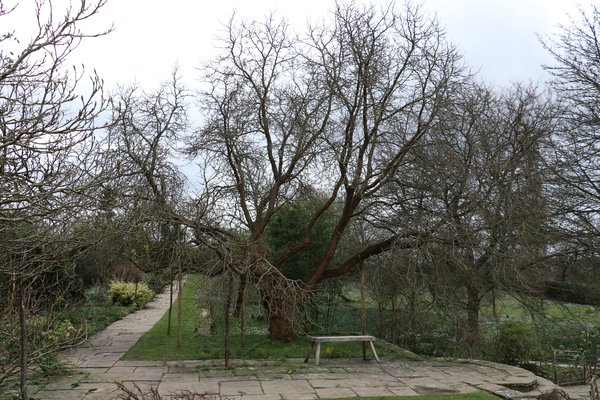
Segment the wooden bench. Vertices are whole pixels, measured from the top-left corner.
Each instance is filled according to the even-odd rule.
[[[352,341],[365,342],[369,341],[374,357],[378,364],[380,362],[374,346],[374,341],[377,339],[373,336],[355,335],[357,336],[323,336],[309,337],[309,348],[304,363],[308,362],[311,353],[315,343],[317,344],[315,359],[315,365],[318,366],[319,365],[320,357],[321,343],[328,342],[348,342]]]

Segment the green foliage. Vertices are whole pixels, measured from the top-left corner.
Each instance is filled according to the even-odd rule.
[[[72,337],[73,337],[77,334],[77,330],[74,325],[70,321],[66,320],[60,320],[46,327],[46,330],[42,332],[48,342],[57,343],[68,343]],[[43,327],[30,326],[29,330],[34,332],[38,329]],[[31,322],[29,323],[36,321],[33,319],[27,322]]]
[[[544,294],[546,298],[570,303],[589,305],[600,305],[600,294],[597,287],[592,286],[580,283],[553,281],[548,281],[546,284],[545,292]]]
[[[71,372],[72,371],[71,367],[67,364],[60,360],[56,353],[50,353],[41,358],[37,363],[40,368],[43,375],[46,376],[62,376]]]
[[[134,311],[134,306],[128,306],[112,305],[107,302],[97,303],[99,294],[103,292],[99,287],[87,293],[87,302],[81,306],[66,308],[58,312],[52,312],[48,311],[43,314],[32,315],[26,322],[27,329],[28,357],[29,361],[39,367],[40,374],[47,376],[64,374],[68,372],[66,365],[62,363],[57,356],[57,352],[80,341],[85,336],[91,336],[105,328],[113,322]],[[19,329],[18,318],[16,314],[3,316],[0,326],[0,363],[5,369],[0,368],[0,379],[4,372],[19,364]]]
[[[83,283],[84,287],[89,287],[98,283],[101,279],[100,272],[102,268],[106,266],[124,252],[124,245],[125,241],[122,233],[118,228],[118,224],[113,222],[98,220],[91,224],[88,222],[82,222],[75,225],[73,235],[83,241],[93,243],[97,241],[94,245],[77,254],[75,258],[75,275]],[[101,238],[98,242],[97,238]]]
[[[274,259],[283,254],[292,247],[302,242],[305,237],[306,225],[311,217],[322,205],[318,200],[302,200],[282,205],[274,214],[266,230],[265,238],[270,250],[270,258]],[[303,250],[286,260],[281,269],[285,276],[292,279],[306,280],[319,260],[325,252],[328,241],[336,222],[336,214],[329,209],[321,215],[312,228],[310,242]]]
[[[143,282],[151,289],[153,293],[158,293],[162,292],[163,287],[164,288],[165,284],[164,280],[156,273],[145,273],[142,278],[142,282]]]
[[[91,336],[105,328],[113,322],[118,320],[136,310],[134,305],[126,306],[110,304],[108,302],[102,305],[86,304],[80,308],[73,310],[64,311],[61,313],[63,318],[68,319],[76,326],[84,326],[88,336]]]
[[[86,288],[84,295],[86,304],[101,305],[106,304],[108,299],[107,295],[107,291],[105,287],[98,285],[96,285],[87,289]]]
[[[125,252],[126,256],[134,261],[138,264],[148,264],[150,255],[150,241],[148,232],[143,227],[137,227],[137,228],[129,232],[126,238],[126,245]]]
[[[26,321],[28,350],[28,357],[39,366],[45,375],[54,375],[65,369],[56,356],[57,351],[68,346],[81,337],[81,329],[77,327],[69,320],[59,315],[33,316]],[[0,365],[9,366],[17,364],[19,359],[20,343],[20,335],[18,321],[16,316],[5,319],[0,326]]]
[[[542,355],[541,346],[537,337],[531,326],[523,322],[509,321],[505,321],[500,326],[496,346],[496,361],[507,364],[516,365],[536,359]]]
[[[135,283],[129,283],[117,280],[118,281],[112,281],[109,285],[107,293],[108,297],[113,304],[118,304],[124,306],[134,305],[139,308],[142,308],[152,299],[153,293],[145,283],[133,284]]]

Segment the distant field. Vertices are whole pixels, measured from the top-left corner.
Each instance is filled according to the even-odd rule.
[[[541,301],[536,299],[535,302],[536,309],[539,310],[540,314],[553,319],[560,320],[576,320],[586,324],[600,324],[600,308],[593,306],[565,303],[548,300]],[[496,313],[500,318],[523,319],[530,319],[533,313],[521,302],[509,296],[505,296],[496,302]],[[492,316],[492,306],[486,305],[483,310],[488,315]]]

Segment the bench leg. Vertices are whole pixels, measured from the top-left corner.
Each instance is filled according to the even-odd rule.
[[[304,360],[305,363],[309,362],[308,361],[313,348],[314,344],[313,342],[309,342],[309,344],[308,351]]]
[[[318,342],[317,345],[315,361],[315,366],[318,366],[319,364],[320,358],[321,342]]]
[[[380,361],[376,352],[373,341],[369,341],[370,345],[372,350],[377,363],[381,362]]]

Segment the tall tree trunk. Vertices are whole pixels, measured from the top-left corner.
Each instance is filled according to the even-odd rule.
[[[28,345],[27,340],[26,313],[26,307],[25,284],[21,279],[19,291],[19,315],[20,337],[20,391],[22,400],[28,400],[27,381],[27,367],[28,363],[27,354],[27,349]]]
[[[391,301],[391,313],[392,311],[391,320],[390,334],[393,339],[395,336],[396,329],[397,323],[397,298],[394,296],[392,296]]]
[[[236,300],[234,312],[233,316],[240,318],[240,345],[242,348],[246,347],[246,326],[245,303],[245,296],[247,285],[247,274],[239,274],[239,283]]]
[[[269,335],[271,339],[286,343],[293,341],[297,337],[294,330],[296,293],[293,286],[288,286],[286,280],[282,280],[281,276],[275,275],[263,277],[263,283],[260,288],[260,294],[263,307],[269,318]]]
[[[471,285],[467,285],[467,323],[466,330],[467,328],[466,337],[467,343],[471,351],[476,350],[479,344],[480,340],[479,319],[479,315],[481,303],[481,299],[479,291],[477,288]]]
[[[233,294],[233,277],[231,272],[227,272],[227,292],[223,310],[224,316],[224,361],[225,367],[229,367],[230,351],[230,344],[229,340],[230,332],[230,311]]]
[[[168,311],[167,332],[167,336],[170,336],[171,334],[172,311],[173,301],[174,288],[173,281],[173,276],[171,276],[169,287],[169,306]]]
[[[272,339],[286,343],[292,342],[297,337],[293,329],[292,323],[282,310],[275,309],[271,309],[269,317],[269,328],[270,336]]]
[[[417,298],[417,294],[415,290],[414,289],[410,291],[409,296],[409,320],[408,329],[411,333],[415,331],[416,327],[416,312],[417,304],[416,306]]]
[[[234,316],[240,318],[242,310],[244,305],[246,288],[247,286],[247,274],[240,274],[239,277],[239,285],[237,295],[236,304],[234,312]]]
[[[247,278],[245,274],[240,276],[240,282],[238,290],[238,297],[236,301],[236,309],[237,315],[240,319],[240,347],[245,348],[247,343],[246,338],[246,323],[245,300],[245,295]]]
[[[382,301],[378,301],[379,320],[378,333],[380,337],[383,333],[384,325],[384,304]]]
[[[492,298],[492,307],[493,317],[497,325],[498,323],[499,325],[499,317],[497,313],[497,302],[495,289],[492,288],[491,292]]]
[[[177,325],[177,348],[180,348],[182,345],[182,301],[183,283],[181,263],[180,261],[178,264],[178,294]]]
[[[366,312],[365,289],[365,278],[364,267],[361,262],[360,269],[360,290],[361,312],[361,334],[366,336]],[[366,342],[362,341],[362,348],[363,360],[366,360]]]
[[[177,348],[180,348],[182,345],[182,306],[183,284],[182,268],[181,249],[181,230],[180,226],[177,226],[177,236],[176,259],[178,271],[178,305],[177,316],[178,320],[177,339]]]

